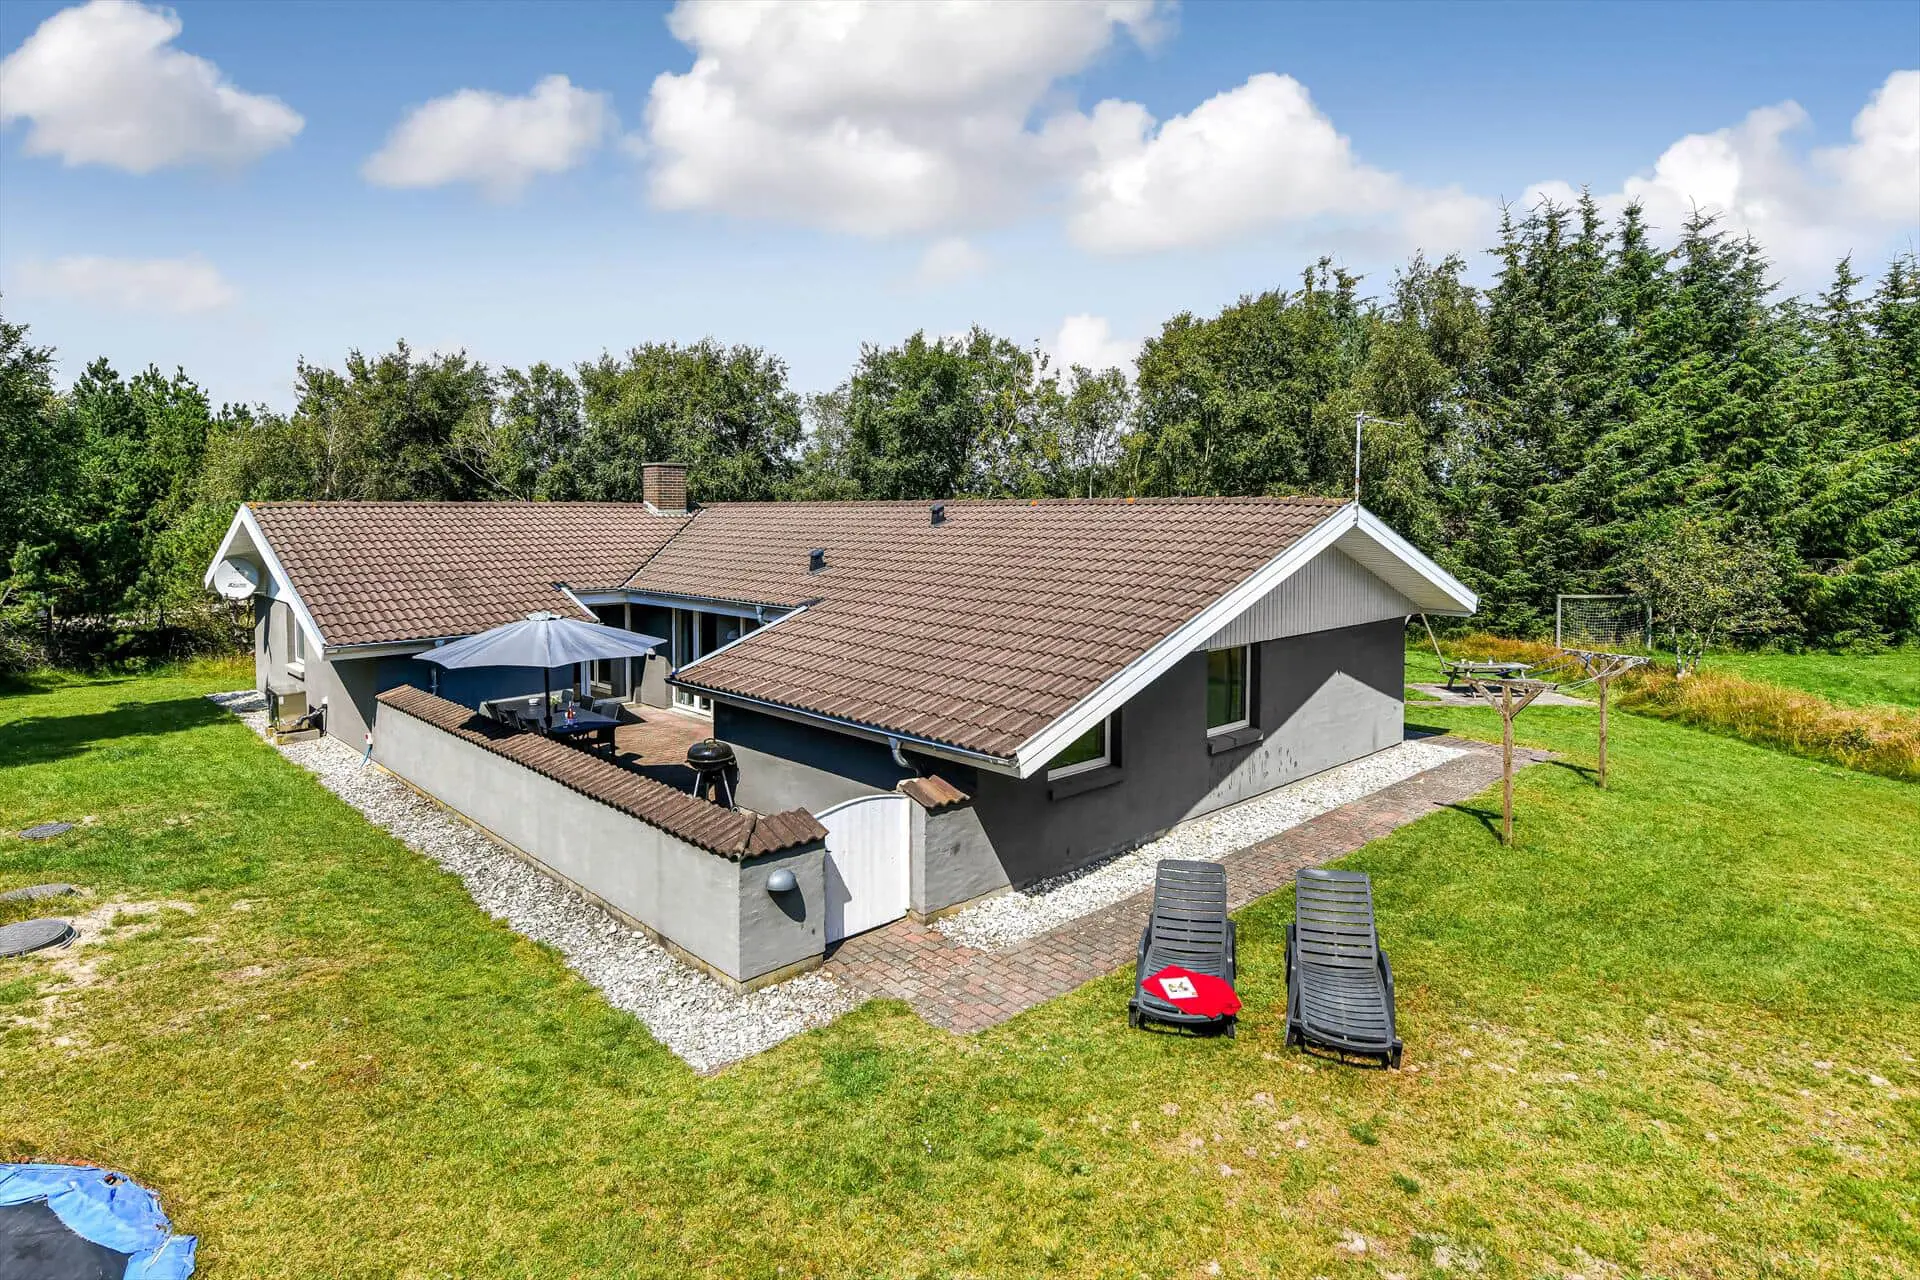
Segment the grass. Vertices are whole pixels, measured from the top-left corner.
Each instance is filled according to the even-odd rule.
[[[106,941],[0,967],[0,1159],[86,1159],[126,1169],[161,1192],[180,1229],[200,1232],[210,1280],[241,1276],[1205,1276],[1460,1276],[1882,1277],[1920,1271],[1920,789],[1634,715],[1617,719],[1610,791],[1591,785],[1592,712],[1538,708],[1520,718],[1520,737],[1565,757],[1521,775],[1517,847],[1496,848],[1490,797],[1437,812],[1348,860],[1373,874],[1396,971],[1408,1068],[1398,1074],[1327,1066],[1282,1048],[1282,936],[1291,903],[1277,894],[1240,914],[1245,1019],[1237,1041],[1128,1032],[1120,973],[971,1039],[933,1030],[900,1005],[881,1002],[711,1078],[696,1077],[543,950],[479,913],[454,880],[384,836],[200,697],[230,679],[206,672],[119,680],[44,680],[0,700],[0,829],[91,815],[96,821],[46,845],[0,840],[0,886],[66,878],[126,907]],[[1457,732],[1492,737],[1492,713],[1421,705],[1412,717]]]
[[[1752,680],[1763,681],[1816,694],[1843,705],[1864,706],[1886,705],[1920,710],[1920,648],[1905,648],[1882,653],[1861,655],[1829,653],[1788,654],[1771,652],[1712,655],[1705,663],[1706,672],[1728,671]]]

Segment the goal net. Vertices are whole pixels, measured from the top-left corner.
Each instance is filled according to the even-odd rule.
[[[1629,595],[1583,595],[1563,594],[1556,597],[1555,646],[1564,648],[1615,651],[1643,649],[1651,646],[1651,609],[1645,598]]]

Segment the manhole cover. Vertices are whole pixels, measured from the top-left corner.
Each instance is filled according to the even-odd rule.
[[[74,824],[67,822],[54,822],[36,826],[21,832],[22,838],[30,840],[44,840],[63,834],[72,829]]]
[[[64,883],[52,883],[22,887],[0,893],[0,901],[34,901],[77,893],[75,886]]]
[[[75,931],[65,919],[43,918],[0,927],[0,957],[18,956],[52,946],[66,945],[75,935]]]

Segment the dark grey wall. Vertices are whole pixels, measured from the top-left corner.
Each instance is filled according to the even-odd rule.
[[[1141,844],[1186,819],[1223,807],[1392,745],[1401,739],[1404,684],[1403,622],[1395,620],[1270,641],[1255,646],[1255,725],[1265,735],[1259,742],[1215,754],[1210,751],[1205,718],[1206,654],[1193,652],[1127,704],[1118,720],[1119,761],[1113,768],[1055,783],[1042,773],[1025,780],[969,769],[973,783],[952,779],[975,796],[974,809],[1012,884],[1023,885]]]
[[[737,801],[745,807],[767,814],[801,807],[813,813],[859,796],[892,791],[896,783],[911,774],[893,762],[889,748],[881,744],[718,701],[714,709],[714,736],[733,745],[739,765]]]
[[[377,693],[404,685],[433,690],[437,668],[407,655],[325,660],[310,655],[305,665],[305,684],[310,708],[327,703],[327,731],[358,749],[363,744],[365,732],[375,721]],[[538,692],[542,689],[542,672],[537,668],[475,668],[438,671],[438,696],[475,709],[482,701]],[[560,667],[549,673],[552,690],[568,688],[576,677],[576,667]]]
[[[1114,767],[1053,782],[1043,772],[1025,780],[915,756],[924,771],[941,774],[974,798],[971,818],[997,858],[1006,881],[1018,887],[1144,843],[1178,823],[1393,745],[1402,737],[1404,676],[1403,623],[1398,619],[1271,641],[1255,646],[1255,725],[1264,735],[1259,741],[1218,753],[1211,751],[1205,723],[1205,654],[1191,653],[1126,705],[1117,719],[1118,759]],[[740,759],[740,803],[763,812],[798,806],[816,811],[854,796],[892,790],[903,775],[884,745],[722,703],[716,705],[715,735],[734,744]],[[973,866],[957,878],[972,890],[994,878]],[[916,910],[938,910],[938,894],[928,884]]]

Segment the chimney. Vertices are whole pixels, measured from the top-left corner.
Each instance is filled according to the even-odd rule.
[[[644,464],[642,473],[643,499],[647,505],[664,514],[685,514],[687,510],[687,468],[685,464],[653,462]]]
[[[930,507],[930,525],[937,526],[943,524],[946,519],[946,507],[944,502],[937,502]]]

